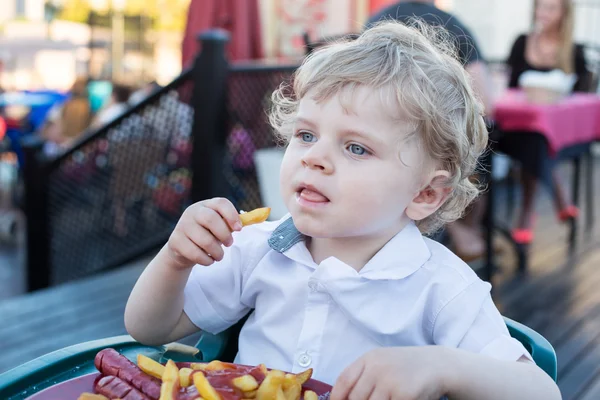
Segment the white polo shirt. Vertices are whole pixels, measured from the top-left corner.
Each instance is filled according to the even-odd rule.
[[[265,364],[269,367],[291,372],[300,372],[312,366],[315,378],[331,385],[345,368],[368,351],[379,347],[441,345],[487,355],[499,359],[516,361],[523,356],[532,359],[521,343],[510,337],[505,324],[490,295],[491,285],[479,279],[470,267],[439,243],[423,237],[414,224],[409,224],[383,247],[360,272],[333,257],[316,264],[288,215],[281,220],[247,227],[234,235],[234,245],[226,249],[224,259],[209,267],[195,266],[186,285],[184,310],[194,324],[209,333],[217,333],[228,328],[254,309],[239,335],[239,351],[235,362],[250,365]]]

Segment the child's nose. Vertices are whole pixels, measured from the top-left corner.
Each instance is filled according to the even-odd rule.
[[[319,146],[313,145],[304,155],[301,160],[303,167],[318,170],[328,174],[334,171],[333,164],[327,154],[323,146]]]

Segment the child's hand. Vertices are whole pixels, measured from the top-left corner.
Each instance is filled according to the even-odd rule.
[[[425,347],[401,347],[376,349],[366,354],[351,365],[341,374],[336,383],[331,394],[331,400],[384,400],[388,399],[397,400],[439,400],[444,394],[443,372],[452,366],[443,362],[444,349],[436,346],[427,346]]]
[[[242,226],[238,212],[229,200],[222,198],[215,198],[195,203],[186,209],[177,224],[169,239],[167,246],[168,253],[177,268],[189,268],[197,264],[207,266],[212,264],[216,261],[222,260],[224,253],[222,246],[231,246],[233,242],[232,231],[240,231]]]

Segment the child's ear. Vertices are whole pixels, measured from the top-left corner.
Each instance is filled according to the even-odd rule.
[[[447,181],[450,176],[450,172],[443,170],[437,170],[430,175],[425,186],[418,192],[406,209],[406,214],[411,220],[418,221],[423,220],[437,211],[443,204],[449,196],[451,189],[447,185]]]

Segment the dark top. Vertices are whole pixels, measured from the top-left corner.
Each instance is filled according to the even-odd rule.
[[[548,68],[532,66],[526,60],[525,55],[527,35],[523,34],[518,37],[514,43],[507,61],[507,65],[511,68],[511,72],[509,82],[509,87],[514,88],[518,87],[518,81],[521,74],[528,70],[547,72],[555,68]],[[573,91],[587,91],[587,79],[588,71],[586,67],[586,62],[584,52],[584,47],[576,43],[574,52],[575,72],[578,78]]]
[[[457,48],[460,61],[465,65],[478,61],[484,61],[476,43],[470,31],[454,16],[439,9],[433,5],[421,2],[414,2],[408,1],[389,6],[370,18],[366,25],[369,27],[381,20],[388,20],[393,19],[405,23],[409,22],[411,18],[417,17],[423,20],[430,25],[443,26],[457,39]]]

